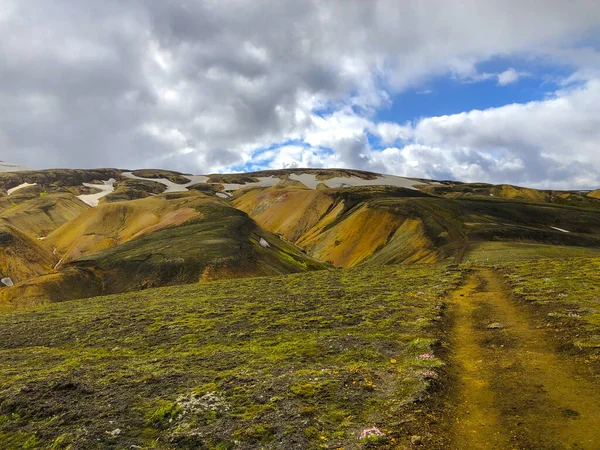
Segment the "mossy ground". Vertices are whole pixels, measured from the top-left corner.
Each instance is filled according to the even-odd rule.
[[[443,368],[435,347],[445,294],[460,282],[461,272],[430,265],[323,271],[276,277],[235,280],[148,290],[134,293],[53,304],[0,316],[0,448],[9,448],[157,448],[241,448],[357,448],[377,445],[385,448],[409,442],[410,434],[424,425],[426,411],[413,402],[423,396]],[[364,444],[358,439],[361,431],[375,425],[387,435],[376,443]]]
[[[543,258],[532,261],[518,261],[499,266],[517,297],[525,301],[538,317],[538,324],[553,332],[564,351],[580,357],[594,375],[600,377],[600,285],[599,281],[600,258]]]

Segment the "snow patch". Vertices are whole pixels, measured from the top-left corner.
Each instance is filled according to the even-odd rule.
[[[423,184],[440,184],[435,182],[427,182],[401,177],[390,175],[381,175],[374,179],[368,180],[357,177],[336,177],[325,180],[318,180],[315,174],[304,173],[300,174],[290,174],[289,178],[300,182],[310,189],[317,189],[317,186],[322,183],[331,188],[337,188],[363,186],[393,186],[416,190],[416,185]]]
[[[251,187],[268,187],[277,185],[281,180],[278,178],[272,176],[270,177],[257,177],[259,181],[257,182],[251,182],[243,184],[233,183],[216,183],[223,185],[225,191],[234,191],[242,188]]]
[[[552,226],[549,227],[555,230],[560,231],[564,233],[570,233],[570,231],[560,228]]]
[[[195,184],[204,183],[209,179],[205,176],[193,175],[183,175],[191,181],[185,184],[178,184],[164,178],[151,178],[139,177],[135,175],[131,172],[124,172],[122,175],[128,178],[132,179],[150,181],[156,182],[165,185],[167,189],[162,193],[183,192],[188,191],[188,187]]]
[[[217,192],[215,195],[220,198],[227,199],[231,196],[225,193]]]
[[[106,181],[103,181],[104,184],[100,185],[87,183],[83,183],[83,186],[91,188],[98,189],[100,192],[93,194],[89,194],[76,196],[81,200],[90,206],[97,207],[101,198],[113,192],[114,192],[114,185],[116,182],[116,180],[112,178]]]
[[[433,181],[425,181],[390,175],[381,175],[372,180],[367,180],[357,177],[337,177],[322,181],[317,179],[316,174],[306,173],[294,174],[289,175],[290,179],[300,182],[310,189],[317,189],[317,186],[322,183],[331,188],[335,188],[361,186],[393,186],[417,190],[415,186],[423,184],[436,185],[440,183]],[[182,192],[187,191],[189,186],[199,183],[207,184],[209,177],[192,175],[183,175],[192,181],[185,184],[178,184],[164,178],[149,178],[139,177],[130,172],[123,172],[123,176],[133,179],[158,182],[166,186],[164,193],[175,192]],[[224,188],[222,194],[228,195],[231,191],[235,191],[239,189],[251,187],[269,187],[277,185],[282,179],[274,176],[269,177],[256,177],[259,181],[246,183],[209,183],[212,184],[221,184]]]
[[[10,287],[14,286],[14,284],[11,278],[7,277],[0,279],[0,282],[5,285],[5,286]]]
[[[36,183],[31,183],[33,184],[27,183],[22,183],[22,184],[7,190],[7,194],[10,195],[15,192],[21,189],[32,186],[36,186],[38,184]]]
[[[261,246],[265,248],[269,248],[270,246],[270,245],[265,239],[261,237],[259,242]]]

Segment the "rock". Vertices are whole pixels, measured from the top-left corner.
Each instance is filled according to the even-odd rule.
[[[495,322],[488,325],[487,324],[487,329],[503,329],[504,327],[503,323]]]
[[[7,277],[0,279],[0,281],[1,283],[8,287],[10,287],[14,286],[14,284],[11,278]]]
[[[411,436],[411,443],[414,445],[422,445],[423,441],[422,437],[418,435],[415,435]]]
[[[224,399],[214,392],[209,392],[202,396],[194,393],[182,396],[177,399],[177,403],[182,409],[185,414],[190,413],[197,413],[201,411],[214,411],[220,414],[230,409],[230,406],[226,403]]]
[[[261,246],[265,248],[269,248],[270,246],[270,245],[265,239],[261,237],[259,242]]]
[[[121,429],[117,428],[112,431],[106,431],[106,433],[112,437],[115,437],[121,434]]]

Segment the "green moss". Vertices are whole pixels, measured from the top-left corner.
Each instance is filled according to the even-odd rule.
[[[517,296],[526,302],[538,317],[538,323],[556,334],[563,342],[584,356],[586,364],[600,365],[600,285],[597,280],[600,269],[600,258],[573,258],[563,257],[550,259],[545,258],[501,264],[496,268],[501,271]]]
[[[125,441],[146,448],[216,447],[238,440],[251,448],[274,442],[300,442],[304,448],[318,448],[326,443],[334,448],[356,443],[356,429],[369,427],[375,415],[380,423],[395,427],[398,406],[427,388],[420,378],[419,354],[433,351],[435,328],[422,328],[441,312],[434,308],[440,298],[460,282],[461,272],[428,265],[321,271],[285,276],[219,281],[211,283],[169,287],[99,298],[71,301],[0,315],[0,389],[4,398],[0,410],[0,433],[17,430],[36,431],[41,448],[49,447],[65,433],[72,448],[111,447]],[[60,424],[49,419],[61,416],[66,409],[71,413]],[[193,400],[189,407],[173,400],[182,397]],[[308,438],[304,430],[313,426],[319,432]],[[5,441],[0,440],[0,448],[11,448]],[[88,429],[85,435],[77,434],[81,427]],[[109,434],[118,428],[122,432],[114,436]]]
[[[176,420],[182,415],[183,409],[176,403],[162,402],[161,406],[160,406],[153,412],[149,418],[148,423],[153,426],[158,427],[164,427]]]
[[[266,443],[270,441],[274,438],[274,427],[270,424],[253,424],[249,428],[237,430],[234,434],[234,437],[238,437],[242,440],[251,442],[252,443]]]

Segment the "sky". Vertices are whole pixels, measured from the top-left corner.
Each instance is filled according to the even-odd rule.
[[[354,168],[411,177],[515,184],[541,188],[587,189],[600,187],[600,8],[595,0],[368,0],[227,0],[0,0],[0,159],[32,168],[163,168],[198,174],[304,167]]]

